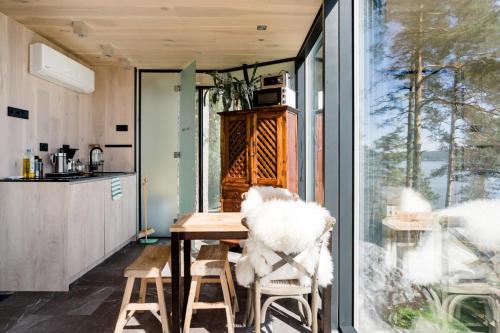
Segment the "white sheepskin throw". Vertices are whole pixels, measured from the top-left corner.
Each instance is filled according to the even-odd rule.
[[[307,203],[300,200],[295,201],[272,199],[261,203],[245,211],[248,226],[250,231],[248,240],[245,247],[243,256],[236,267],[236,275],[239,285],[247,286],[254,281],[254,273],[261,277],[265,276],[264,283],[268,280],[291,279],[299,279],[302,285],[308,286],[312,281],[288,264],[271,274],[272,265],[281,259],[272,251],[279,251],[289,254],[301,254],[295,259],[312,275],[319,260],[318,273],[318,284],[323,287],[329,285],[333,278],[333,264],[328,245],[329,233],[323,234],[329,217],[328,211],[315,203]],[[321,248],[318,239],[323,236],[324,240]]]
[[[271,200],[294,200],[298,197],[287,189],[271,187],[272,186],[255,186],[250,188],[248,192],[245,195],[245,199],[241,205],[241,212],[246,213],[252,209],[259,206],[264,202]]]

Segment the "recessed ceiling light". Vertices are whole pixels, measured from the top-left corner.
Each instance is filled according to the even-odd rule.
[[[257,30],[259,31],[263,31],[267,30],[267,25],[257,25]]]
[[[124,69],[131,69],[132,67],[132,66],[130,62],[127,58],[121,58],[120,61],[120,66]]]
[[[109,44],[103,44],[105,45],[101,45],[101,50],[104,56],[108,57],[109,58],[113,56],[114,52],[114,48]]]
[[[88,28],[86,24],[82,21],[73,21],[72,23],[73,29],[73,33],[74,33],[80,37],[87,37],[88,35]]]

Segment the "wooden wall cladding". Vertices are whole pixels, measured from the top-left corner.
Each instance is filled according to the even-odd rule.
[[[133,144],[134,132],[133,122],[134,118],[133,102],[134,86],[133,70],[122,69],[121,67],[96,67],[96,91],[92,94],[81,94],[28,74],[29,54],[28,50],[30,43],[43,42],[75,59],[75,57],[12,19],[0,13],[0,140],[1,144],[0,149],[0,177],[20,175],[22,167],[21,159],[27,147],[31,148],[44,159],[46,171],[50,171],[51,167],[48,160],[48,155],[64,144],[68,144],[79,149],[77,157],[84,161],[88,159],[88,147],[89,143],[108,144]],[[105,150],[105,171],[133,171],[133,148],[121,148]],[[6,111],[8,106],[29,110],[29,119],[9,118]],[[129,124],[129,132],[115,132],[115,124]],[[40,143],[48,143],[48,152],[39,153],[38,148]]]
[[[93,95],[92,100],[92,111],[94,114],[94,124],[97,142],[103,147],[105,160],[104,171],[125,171],[130,172],[134,171],[134,134],[135,130],[134,121],[134,71],[129,69],[124,69],[117,67],[96,66],[94,68],[96,75],[96,90]],[[116,131],[116,125],[123,124],[128,125],[128,131]],[[120,147],[105,147],[106,144],[111,145],[123,145]]]
[[[298,187],[297,110],[286,106],[277,106],[250,110],[224,112],[220,113],[221,119],[221,183],[222,189],[221,202],[223,211],[239,211],[241,206],[242,194],[248,190],[250,186],[256,185],[271,186],[287,188],[291,191],[297,193]]]
[[[321,6],[322,0],[248,0],[244,1],[224,0],[160,0],[127,1],[119,0],[90,0],[86,1],[64,0],[9,0],[0,2],[0,11],[40,34],[62,45],[92,65],[119,65],[120,58],[124,58],[137,68],[159,68],[180,69],[195,58],[199,69],[217,69],[237,67],[244,63],[250,64],[293,57],[297,54]],[[87,36],[83,38],[73,31],[75,21],[87,31]],[[268,24],[268,30],[264,32],[256,29],[260,24]],[[105,54],[115,53],[111,58]]]

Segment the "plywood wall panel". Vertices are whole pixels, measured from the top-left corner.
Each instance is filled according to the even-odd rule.
[[[79,149],[77,157],[84,161],[88,161],[88,146],[92,143],[97,143],[103,146],[107,143],[133,143],[134,132],[133,87],[133,71],[115,66],[106,68],[100,67],[96,68],[96,92],[92,94],[81,94],[41,79],[29,74],[29,44],[36,42],[43,42],[70,56],[67,52],[15,21],[0,13],[0,156],[0,177],[20,175],[22,166],[21,159],[27,147],[31,147],[38,154],[44,158],[46,171],[50,171],[51,167],[48,161],[48,153],[38,153],[39,142],[49,143],[49,154],[64,144],[68,144]],[[106,167],[106,171],[133,171],[133,147],[126,152],[105,151],[105,158],[113,161]],[[29,120],[7,117],[7,105],[29,110]],[[115,123],[129,124],[129,132],[114,133]]]
[[[96,74],[96,91],[93,95],[93,124],[95,128],[96,140],[103,146],[107,144],[116,145],[132,145],[132,147],[120,148],[104,148],[105,171],[134,171],[134,98],[133,94],[134,74],[133,70],[116,67],[94,66]],[[128,125],[128,132],[120,132],[116,131],[116,125]]]

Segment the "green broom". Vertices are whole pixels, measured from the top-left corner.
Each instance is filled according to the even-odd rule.
[[[144,205],[144,224],[145,228],[139,232],[137,236],[141,244],[153,244],[158,242],[158,239],[152,238],[148,238],[148,235],[152,234],[156,231],[151,227],[148,227],[148,216],[147,209],[148,205],[147,186],[147,177],[144,177],[143,185]]]

